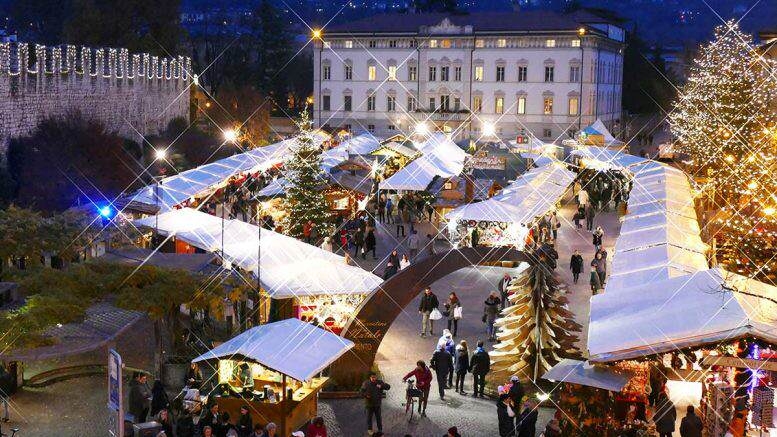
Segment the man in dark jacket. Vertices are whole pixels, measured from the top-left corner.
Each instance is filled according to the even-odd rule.
[[[362,252],[362,256],[364,260],[366,257],[366,253],[363,252],[362,249],[364,245],[365,238],[365,234],[363,228],[359,227],[354,236],[354,259],[357,259],[361,250]]]
[[[474,382],[473,386],[474,396],[484,397],[485,376],[490,370],[490,358],[488,353],[484,349],[482,340],[478,340],[476,351],[471,358],[470,361],[469,371],[473,374]]]
[[[583,269],[583,259],[579,251],[580,250],[575,250],[573,255],[571,257],[570,264],[570,268],[572,272],[573,276],[573,283],[577,284],[580,274]]]
[[[671,437],[675,429],[676,415],[675,405],[670,401],[666,395],[662,393],[659,398],[653,419],[655,423],[657,432],[659,433],[660,437]]]
[[[681,437],[701,437],[702,435],[703,424],[700,418],[695,415],[695,411],[693,406],[688,406],[686,416],[682,418],[680,429],[680,433]]]
[[[534,437],[536,433],[536,424],[538,417],[537,407],[533,401],[527,401],[523,410],[517,418],[516,423],[516,427],[518,431],[518,437]]]
[[[453,368],[453,359],[450,353],[446,352],[444,345],[438,345],[437,349],[432,356],[430,363],[430,367],[435,371],[438,385],[439,394],[441,399],[444,400],[446,384],[449,374]]]
[[[365,400],[365,406],[367,413],[367,424],[368,433],[372,434],[372,419],[374,415],[378,431],[382,433],[381,403],[382,405],[383,392],[390,389],[390,385],[378,379],[374,372],[369,372],[369,378],[362,385],[360,389],[360,394]]]
[[[439,302],[437,296],[427,287],[422,295],[419,306],[419,312],[422,316],[421,338],[425,336],[428,329],[429,335],[434,335],[433,330],[433,321],[429,317],[431,312],[439,307]]]
[[[143,373],[137,373],[130,383],[129,400],[129,413],[134,416],[135,423],[141,423],[145,422],[150,406],[150,402],[152,395],[147,383],[147,375]]]

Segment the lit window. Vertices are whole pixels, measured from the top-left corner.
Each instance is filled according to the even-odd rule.
[[[445,39],[441,41],[441,47],[444,48],[451,48],[451,40]]]
[[[482,109],[482,97],[480,96],[474,96],[473,99],[473,112],[479,113]]]
[[[504,97],[496,97],[495,102],[495,113],[498,114],[502,114],[504,109]]]
[[[549,115],[553,114],[553,97],[545,97],[543,100],[543,112],[545,115]]]
[[[526,114],[526,97],[524,96],[519,96],[517,102],[517,113],[520,114]]]
[[[353,48],[353,41],[349,40],[346,40],[344,43],[344,47],[349,49],[352,48]]]
[[[376,79],[376,66],[372,65],[368,66],[368,80],[371,81],[375,81]]]
[[[571,41],[571,47],[580,47],[581,45],[581,41],[579,39],[575,39]]]
[[[497,47],[500,48],[505,48],[506,46],[506,39],[502,38],[498,39],[497,40]]]
[[[545,43],[545,46],[549,48],[557,47],[556,46],[556,40],[554,39],[547,39]]]
[[[578,115],[579,102],[579,98],[577,97],[570,97],[569,100],[569,115]]]
[[[474,80],[477,81],[482,81],[483,79],[483,73],[484,71],[483,66],[475,66],[474,75]]]
[[[392,65],[388,67],[388,76],[390,80],[396,80],[396,75],[397,67],[393,65]]]
[[[431,39],[429,42],[429,47],[432,48],[437,48],[438,46],[438,41],[435,39]]]
[[[484,40],[480,39],[478,39],[477,41],[476,39],[475,46],[477,48],[483,48],[485,45]]]

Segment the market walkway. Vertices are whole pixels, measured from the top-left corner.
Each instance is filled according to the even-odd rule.
[[[458,426],[462,435],[497,435],[496,409],[493,400],[476,399],[449,393],[444,404],[432,390],[427,417],[408,425],[404,415],[404,388],[401,383],[402,376],[413,367],[416,360],[430,358],[437,338],[421,338],[418,334],[420,327],[420,317],[417,311],[420,296],[407,305],[388,331],[379,350],[376,364],[386,381],[395,387],[388,394],[383,407],[384,429],[391,435],[403,435],[408,433],[414,436],[444,435],[449,426]],[[557,243],[559,258],[557,272],[562,280],[569,285],[569,307],[583,327],[578,345],[581,350],[585,351],[589,311],[590,287],[588,283],[589,264],[594,254],[591,232],[576,230],[571,218],[577,208],[570,194],[562,202],[560,213],[562,223]],[[431,287],[442,303],[450,291],[455,291],[462,301],[465,315],[459,326],[459,339],[466,339],[472,349],[478,339],[485,337],[484,326],[480,319],[483,301],[489,292],[495,289],[505,269],[497,267],[471,267],[460,270],[437,281]],[[321,410],[330,426],[330,436],[351,436],[364,435],[365,429],[363,403],[361,399],[323,400]],[[378,259],[383,258],[398,244],[400,253],[407,253],[406,239],[397,239],[394,225],[380,226],[378,233]],[[615,212],[600,212],[595,219],[595,225],[601,225],[605,231],[604,245],[610,255],[621,225]],[[574,249],[580,250],[586,264],[578,284],[572,284],[572,275],[569,269],[569,260]],[[359,264],[366,268],[377,268],[376,274],[382,274],[382,262],[358,259]],[[539,433],[554,412],[549,409],[542,409],[537,429]],[[418,226],[422,243],[431,228],[428,222],[423,222]],[[442,251],[447,244],[439,240],[434,247]],[[465,387],[471,393],[472,381],[469,374]],[[435,334],[439,335],[443,327],[435,326]]]

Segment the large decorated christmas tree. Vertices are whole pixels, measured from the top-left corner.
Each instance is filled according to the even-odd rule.
[[[512,282],[510,288],[509,306],[503,310],[496,322],[498,343],[490,354],[492,361],[492,377],[497,381],[506,381],[513,375],[535,381],[563,358],[576,355],[574,343],[581,328],[573,319],[573,315],[567,308],[568,301],[565,295],[565,287],[544,263],[540,261],[529,267],[522,276]]]
[[[709,216],[714,217],[708,229],[721,249],[718,260],[736,272],[764,277],[773,275],[777,264],[774,236],[777,229],[777,180],[774,175],[777,168],[777,151],[775,140],[777,133],[774,94],[777,84],[774,62],[763,57],[753,45],[751,36],[742,32],[733,21],[716,28],[714,41],[702,46],[693,64],[688,81],[682,88],[670,117],[671,128],[678,141],[678,150],[690,156],[692,169],[713,206]]]
[[[290,156],[284,165],[286,177],[289,183],[286,189],[285,209],[287,213],[283,228],[288,235],[298,238],[303,238],[303,226],[310,221],[314,224],[318,235],[323,236],[327,235],[331,232],[332,228],[328,203],[322,191],[323,181],[321,167],[320,168],[322,150],[315,140],[315,134],[307,109],[301,113],[298,125],[300,132],[290,151]]]

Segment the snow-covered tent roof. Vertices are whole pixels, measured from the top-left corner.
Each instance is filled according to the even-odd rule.
[[[647,163],[648,159],[643,158],[628,154],[622,151],[614,150],[601,147],[591,146],[584,146],[578,149],[574,150],[570,154],[574,156],[579,156],[586,159],[594,161],[607,168],[620,169],[626,169],[632,166]]]
[[[673,214],[655,213],[656,214],[634,216],[630,215],[626,215],[621,227],[620,234],[623,235],[648,229],[652,229],[668,227],[677,229],[687,233],[692,233],[697,235],[701,232],[697,220]]]
[[[290,182],[285,178],[280,177],[273,180],[257,193],[256,198],[273,197],[285,195],[285,191]]]
[[[673,278],[693,273],[698,270],[687,268],[683,266],[678,266],[667,264],[656,267],[622,274],[615,272],[608,276],[605,290],[606,293],[626,293],[636,284],[656,283]]]
[[[193,197],[197,197],[217,189],[228,181],[233,176],[244,173],[251,173],[269,168],[283,161],[287,155],[289,149],[294,143],[296,139],[292,138],[267,146],[258,148],[191,169],[163,179],[159,182],[142,188],[129,196],[129,202],[136,202],[159,207],[159,211],[167,211]],[[317,130],[314,136],[314,141],[319,145],[328,139],[327,135]]]
[[[622,252],[654,246],[662,244],[668,244],[689,250],[701,253],[705,253],[708,247],[701,239],[697,233],[689,233],[677,228],[668,226],[649,229],[644,229],[627,234],[620,235],[617,239],[615,246],[615,253]]]
[[[652,282],[633,286],[623,293],[605,293],[592,297],[588,347],[591,361],[602,362],[630,359],[675,350],[680,348],[701,346],[744,336],[753,336],[771,343],[777,343],[777,288],[746,277],[719,269],[710,269],[658,282]]]
[[[331,332],[294,318],[284,320],[254,327],[238,335],[196,358],[192,362],[220,359],[244,360],[258,363],[299,381],[308,381],[319,373],[354,346],[354,343]]]
[[[356,266],[347,265],[343,257],[284,235],[265,229],[261,229],[261,277],[262,287],[275,298],[284,298],[303,295],[340,294],[360,294],[369,292],[383,282],[379,277]],[[223,255],[226,260],[250,272],[257,272],[259,230],[257,226],[236,220],[226,220],[189,208],[183,208],[158,215],[136,220],[135,225],[150,228],[158,228],[161,235],[171,235],[203,250],[221,253],[223,240]]]
[[[694,219],[696,219],[696,213],[692,203],[688,203],[687,201],[677,201],[670,199],[659,199],[654,201],[633,206],[629,203],[627,207],[629,216],[649,215],[658,213],[663,214],[672,214]]]
[[[342,142],[336,149],[341,149],[352,155],[367,155],[380,147],[382,140],[369,133],[364,133]]]
[[[570,359],[564,359],[545,373],[541,378],[553,382],[563,382],[598,388],[614,392],[620,392],[634,375],[618,373],[613,367],[600,365],[592,365],[586,362]]]
[[[516,222],[524,215],[525,211],[520,207],[496,200],[492,198],[483,201],[466,204],[456,208],[446,215],[449,220],[457,220],[461,219],[483,221],[493,221],[510,223]]]
[[[459,175],[463,169],[467,154],[452,141],[447,135],[439,133],[430,136],[428,140],[418,146],[423,155],[413,161],[393,175],[380,183],[380,189],[419,191],[425,190],[437,176],[446,178]]]

